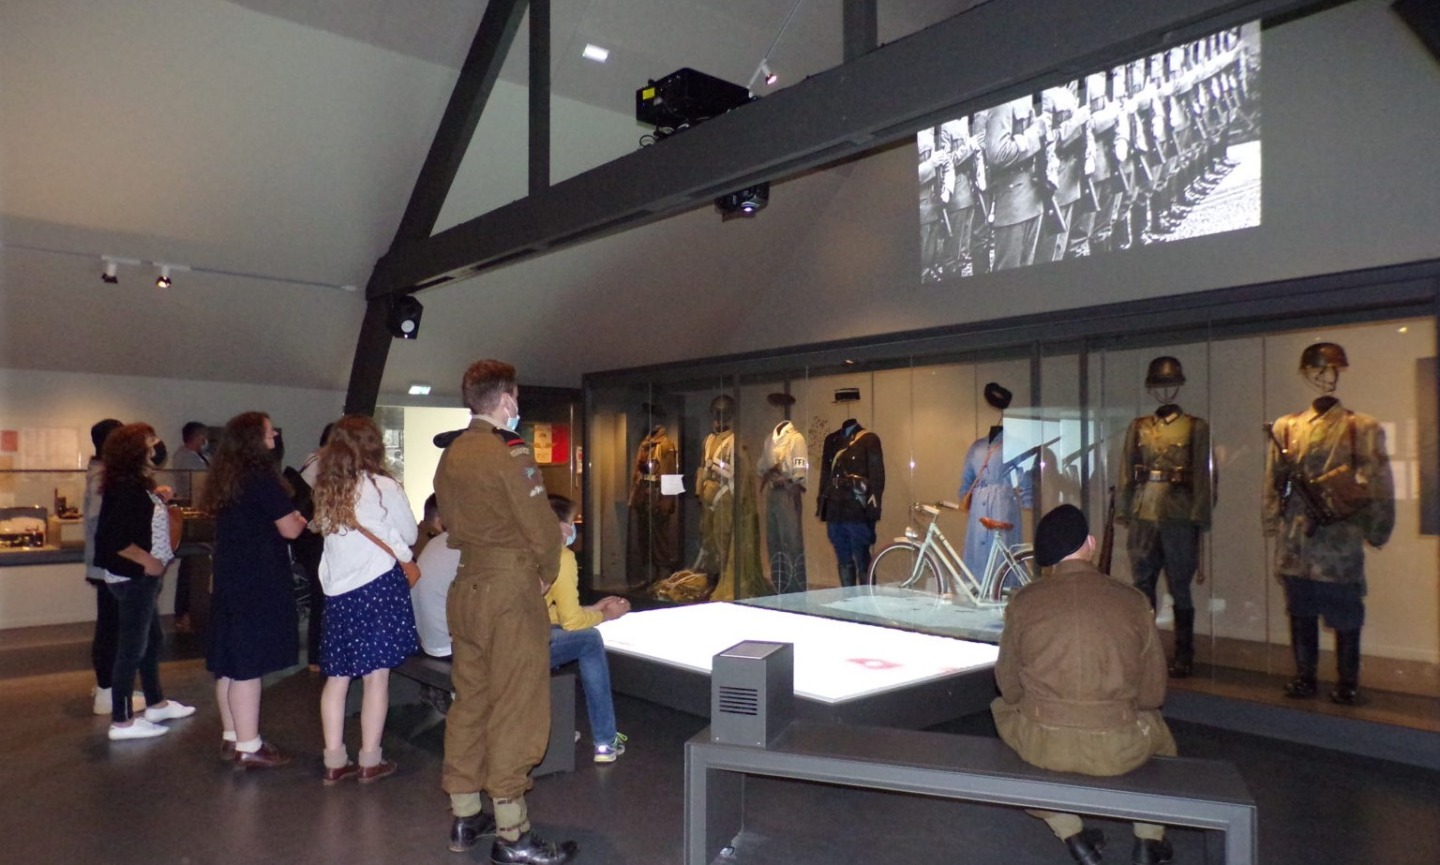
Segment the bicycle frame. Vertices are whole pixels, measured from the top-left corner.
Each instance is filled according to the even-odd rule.
[[[997,540],[991,544],[983,578],[978,578],[969,568],[937,524],[941,507],[958,510],[959,506],[950,502],[942,502],[937,505],[917,503],[911,509],[929,515],[930,521],[922,540],[914,529],[907,527],[905,538],[896,538],[896,543],[915,548],[916,555],[910,578],[901,585],[908,586],[920,580],[925,561],[932,562],[941,583],[941,595],[963,593],[976,607],[996,607],[1004,605],[1003,586],[998,585],[1007,570],[1021,575],[1027,583],[1030,578],[1030,571],[1020,558],[1029,554],[1030,546],[1025,544],[1007,545]],[[998,532],[1000,528],[986,530]]]

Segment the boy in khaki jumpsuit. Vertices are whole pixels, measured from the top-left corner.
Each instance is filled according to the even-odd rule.
[[[447,617],[453,641],[454,702],[447,716],[442,787],[451,797],[453,816],[449,849],[461,853],[474,847],[483,835],[497,832],[490,859],[500,864],[557,865],[571,861],[578,850],[574,842],[548,843],[531,831],[523,793],[530,787],[529,770],[543,758],[549,735],[549,622],[543,595],[558,569],[563,542],[529,447],[515,431],[520,416],[514,367],[494,359],[474,363],[463,376],[462,395],[473,416],[471,426],[450,444],[441,458],[434,481],[441,517],[449,532],[449,546],[461,550],[461,562],[447,599]],[[481,810],[481,789],[494,800],[493,823]]]

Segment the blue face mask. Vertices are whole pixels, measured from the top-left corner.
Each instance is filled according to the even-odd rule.
[[[508,419],[505,423],[505,428],[508,430],[513,432],[517,430],[520,422],[520,415],[516,414]]]
[[[571,546],[577,538],[577,530],[572,524],[568,524],[564,527],[566,532],[565,539],[565,546]]]

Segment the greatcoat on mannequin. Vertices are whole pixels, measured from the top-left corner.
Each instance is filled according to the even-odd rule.
[[[1348,362],[1343,347],[1324,341],[1307,347],[1302,354],[1299,371],[1322,394],[1306,410],[1280,417],[1271,427],[1263,492],[1264,534],[1276,538],[1276,575],[1284,583],[1297,676],[1285,688],[1286,695],[1303,699],[1317,693],[1318,623],[1321,616],[1335,629],[1338,683],[1330,695],[1331,701],[1348,706],[1359,702],[1360,636],[1364,621],[1364,544],[1378,548],[1388,541],[1395,524],[1394,485],[1382,428],[1375,418],[1346,409],[1333,394]]]
[[[1162,568],[1174,603],[1175,657],[1169,667],[1169,675],[1183,679],[1193,672],[1195,611],[1190,586],[1198,570],[1201,532],[1209,530],[1214,499],[1207,421],[1186,413],[1173,401],[1185,380],[1180,360],[1165,355],[1151,360],[1144,384],[1160,405],[1154,413],[1131,420],[1125,436],[1116,491],[1116,522],[1128,527],[1127,548],[1134,585],[1147,595],[1153,609],[1158,611],[1157,584]]]
[[[701,546],[693,570],[709,575],[718,581],[710,597],[717,601],[773,594],[760,565],[758,511],[754,484],[751,479],[750,458],[746,449],[737,439],[733,426],[736,401],[723,393],[711,402],[712,431],[704,441],[704,460],[697,475],[697,493],[702,505]]]
[[[1010,404],[1014,394],[996,382],[985,384],[984,395],[987,403],[1001,414],[988,433],[975,441],[967,451],[961,483],[958,493],[962,500],[969,499],[966,536],[961,559],[977,579],[983,579],[993,544],[998,542],[1010,547],[1020,542],[1022,533],[1022,509],[1033,506],[1033,473],[1014,461],[1005,460],[1003,413]],[[1007,528],[988,529],[980,523],[982,519]]]
[[[787,418],[775,427],[760,455],[757,468],[766,497],[766,541],[769,558],[771,579],[779,593],[802,592],[807,589],[802,522],[801,518],[808,470],[807,444],[805,438],[788,419],[788,407],[795,401],[791,395],[783,394],[770,394],[771,403],[786,407]]]
[[[638,446],[635,458],[629,501],[627,580],[632,587],[645,586],[672,573],[680,564],[681,558],[679,508],[676,496],[662,494],[660,477],[679,473],[679,451],[665,424],[656,422]]]

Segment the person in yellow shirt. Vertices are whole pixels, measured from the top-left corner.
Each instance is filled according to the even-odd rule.
[[[551,625],[550,646],[550,662],[552,669],[577,660],[594,744],[594,762],[611,763],[624,753],[627,737],[617,731],[611,691],[608,663],[602,636],[594,627],[601,622],[617,619],[629,611],[629,601],[610,595],[592,605],[580,606],[578,591],[578,565],[573,551],[569,547],[577,537],[574,522],[577,509],[575,503],[566,497],[552,494],[548,500],[559,521],[566,548],[562,551],[559,573],[545,595]]]

